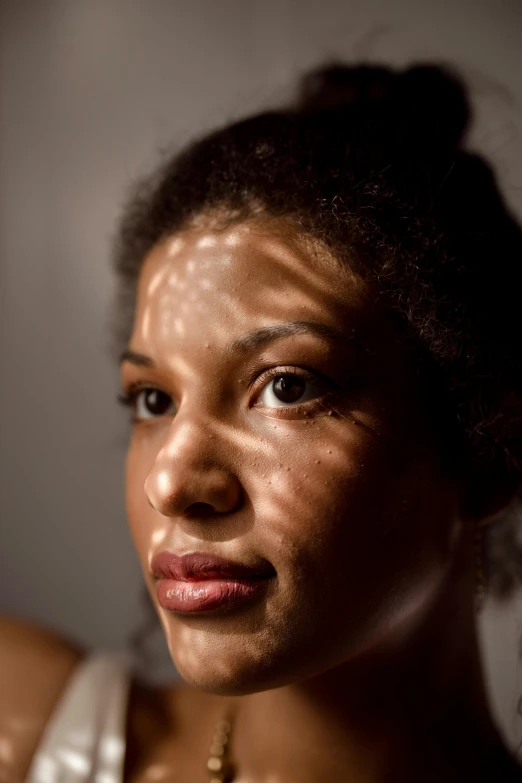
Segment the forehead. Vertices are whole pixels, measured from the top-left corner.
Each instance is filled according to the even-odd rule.
[[[267,321],[288,320],[295,316],[329,316],[337,319],[350,310],[360,310],[367,291],[362,281],[330,252],[312,238],[299,238],[275,223],[271,226],[255,223],[243,223],[224,230],[205,228],[187,230],[167,239],[153,249],[146,258],[139,277],[135,329],[135,337],[140,326],[161,320],[164,328],[169,324],[182,336],[184,324],[198,318],[200,329],[209,317],[236,323],[239,329],[242,320],[248,320],[248,326],[265,325]]]
[[[242,224],[226,230],[189,230],[167,239],[153,249],[144,262],[138,284],[138,296],[133,329],[128,350],[149,358],[160,370],[194,379],[204,372],[208,380],[237,361],[244,362],[264,344],[250,338],[263,330],[286,335],[285,350],[291,350],[293,362],[314,361],[319,347],[323,359],[344,362],[347,338],[351,347],[359,346],[358,355],[370,374],[388,387],[391,378],[402,388],[412,382],[413,355],[403,329],[379,302],[374,289],[328,251],[313,241],[298,241],[287,232],[262,225]],[[292,322],[319,325],[322,337],[308,329],[290,334],[284,326]],[[247,346],[246,352],[236,350],[238,343]],[[335,332],[341,339],[329,337]],[[274,352],[278,353],[276,336]]]

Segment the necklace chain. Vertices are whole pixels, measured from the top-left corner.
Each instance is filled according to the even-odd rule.
[[[235,776],[235,769],[230,757],[230,740],[232,728],[232,723],[230,719],[220,719],[217,724],[210,749],[210,753],[207,763],[207,770],[209,774],[209,783],[233,783]],[[515,780],[515,773],[513,768],[503,747],[499,746],[493,754],[488,766],[491,783],[501,779],[506,781]],[[520,780],[517,774],[516,781]]]
[[[229,745],[232,726],[231,721],[227,719],[222,719],[217,723],[210,748],[210,754],[207,763],[207,767],[210,777],[210,783],[232,783],[235,776],[235,771],[230,758]]]

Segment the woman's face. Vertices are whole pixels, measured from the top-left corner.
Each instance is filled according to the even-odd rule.
[[[131,529],[148,587],[161,620],[173,661],[185,680],[206,690],[229,694],[246,693],[295,682],[346,662],[413,626],[425,613],[446,575],[459,526],[457,489],[442,473],[410,357],[393,321],[380,310],[366,285],[312,242],[300,243],[280,226],[251,222],[223,230],[188,230],[158,245],[145,260],[139,281],[135,322],[122,372],[124,388],[135,392],[136,416],[127,460],[127,506]],[[245,578],[235,573],[202,573],[201,564],[219,557],[263,572],[264,579]],[[175,582],[160,580],[151,558],[162,551],[188,557],[174,569]],[[158,597],[172,596],[174,609],[162,607]]]

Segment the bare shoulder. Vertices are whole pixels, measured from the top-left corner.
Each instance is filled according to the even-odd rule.
[[[23,781],[47,722],[72,672],[85,653],[80,647],[55,631],[24,620],[0,614],[0,735],[3,741],[0,757],[0,781]]]

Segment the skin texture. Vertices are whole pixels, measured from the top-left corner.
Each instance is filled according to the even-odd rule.
[[[139,391],[127,465],[127,504],[131,530],[148,588],[159,615],[174,664],[188,684],[212,694],[209,710],[216,712],[216,695],[235,705],[234,756],[242,781],[389,781],[485,779],[485,756],[499,740],[488,710],[479,663],[474,614],[473,544],[476,521],[463,518],[463,489],[444,472],[410,352],[396,324],[378,308],[374,292],[315,243],[298,239],[286,224],[258,220],[223,229],[204,222],[159,244],[146,258],[140,277],[135,321],[129,347],[134,355],[122,362],[123,389],[157,389],[169,397],[163,415],[152,417]],[[265,596],[238,611],[188,617],[165,611],[159,606],[149,564],[154,554],[167,549],[178,554],[200,552],[249,563],[267,559],[277,572]],[[344,341],[303,333],[282,337],[265,346],[231,354],[232,342],[263,327],[296,321],[319,322],[343,332]],[[303,404],[283,402],[274,393],[274,380],[283,373],[315,374],[320,381],[303,385]],[[260,377],[269,368],[276,370],[271,379]]]
[[[203,230],[166,242],[148,257],[140,279],[135,327],[128,347],[154,361],[155,369],[123,363],[123,387],[137,383],[160,389],[172,399],[171,414],[136,422],[129,452],[127,472],[127,501],[132,533],[153,599],[157,602],[149,568],[151,556],[164,548],[179,553],[199,551],[249,563],[264,558],[274,566],[278,578],[266,600],[243,612],[216,618],[183,618],[159,609],[172,657],[183,677],[198,687],[224,693],[242,693],[277,686],[319,673],[363,652],[401,625],[418,621],[418,615],[439,590],[458,529],[455,488],[438,475],[432,448],[426,447],[413,373],[396,334],[375,312],[362,283],[327,259],[312,258],[283,237],[274,237],[251,224],[218,234]],[[226,360],[227,347],[234,340],[264,326],[295,321],[325,322],[358,340],[339,345],[304,334],[281,339],[264,348]],[[249,375],[259,376],[269,367],[295,372],[305,367],[326,378],[320,388],[307,383],[308,402],[300,408],[277,400],[269,383],[248,390]],[[327,403],[314,411],[313,404],[327,391],[333,391],[334,413]]]

